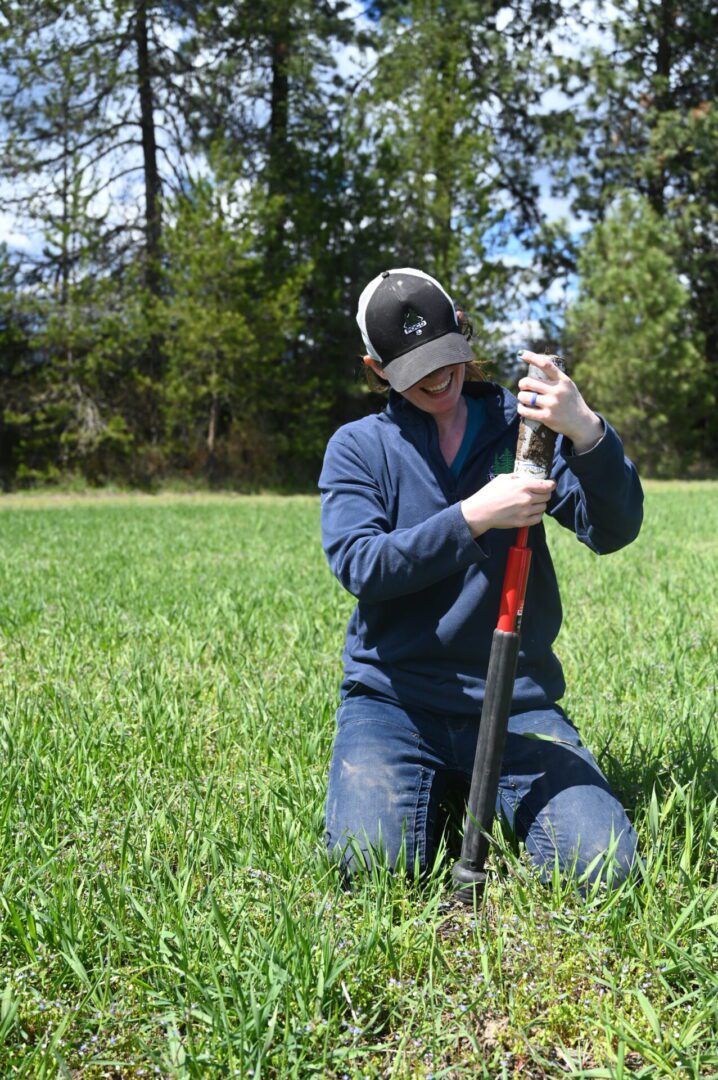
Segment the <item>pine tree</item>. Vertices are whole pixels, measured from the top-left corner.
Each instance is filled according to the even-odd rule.
[[[371,7],[378,22],[373,44],[377,54],[372,78],[356,93],[353,117],[356,144],[366,153],[367,167],[376,195],[366,206],[362,229],[365,242],[374,244],[374,273],[387,264],[419,266],[438,277],[459,299],[469,303],[482,352],[495,343],[489,328],[515,306],[525,282],[523,275],[496,254],[503,246],[529,242],[542,222],[535,162],[540,129],[533,115],[541,95],[540,66],[549,46],[548,35],[561,16],[558,5],[512,4],[510,22],[498,22],[501,5],[483,0],[386,0]]]
[[[34,475],[49,475],[58,460],[61,468],[79,468],[97,478],[132,459],[142,480],[143,444],[154,461],[161,460],[158,391],[166,356],[151,313],[162,294],[162,201],[173,189],[180,190],[187,182],[182,114],[177,105],[185,72],[172,45],[186,18],[179,8],[162,0],[110,0],[101,4],[78,0],[63,6],[44,0],[5,4],[8,25],[0,47],[0,62],[7,74],[0,89],[0,159],[14,186],[1,203],[37,241],[23,260],[24,277],[17,280],[21,303],[34,311],[34,353],[38,362],[28,374],[17,416],[33,415],[38,439],[24,438],[26,465]]]
[[[679,476],[700,449],[699,425],[712,405],[712,394],[702,353],[700,335],[693,324],[689,293],[679,276],[673,256],[679,245],[676,231],[643,199],[627,194],[610,209],[605,221],[594,227],[579,257],[580,286],[578,295],[568,312],[566,331],[572,363],[571,371],[590,406],[603,413],[623,437],[628,453],[649,476]]]
[[[718,307],[714,301],[718,287],[718,161],[714,152],[718,136],[718,9],[699,0],[631,0],[612,9],[610,23],[600,28],[606,42],[583,55],[559,61],[556,71],[557,84],[570,96],[570,106],[552,118],[552,128],[543,145],[555,164],[564,161],[557,191],[573,196],[573,210],[600,222],[620,192],[631,191],[646,199],[656,214],[668,221],[674,238],[673,257],[690,296],[691,325],[704,343],[713,342],[718,334]],[[718,462],[718,423],[709,415],[702,420],[703,454]],[[715,360],[710,349],[703,354],[703,361],[715,369]]]
[[[181,68],[166,41],[177,24],[171,5],[158,0],[115,0],[100,4],[82,0],[59,6],[49,0],[25,0],[4,5],[8,26],[0,51],[0,63],[7,75],[0,90],[1,158],[6,174],[15,181],[16,194],[3,198],[3,207],[14,211],[17,218],[45,236],[44,248],[33,257],[33,278],[56,286],[58,303],[63,304],[78,260],[95,274],[118,273],[131,264],[139,264],[147,293],[156,299],[161,293],[162,192],[180,189],[186,181],[182,119],[176,108]],[[144,358],[145,373],[157,377],[162,363],[158,341],[155,350]]]
[[[24,433],[14,421],[18,405],[22,409],[22,388],[33,365],[31,344],[32,328],[26,312],[22,310],[18,302],[20,272],[16,260],[12,258],[5,245],[0,245],[0,400],[2,404],[0,411],[0,483],[5,491],[11,487],[18,464],[17,452]]]
[[[279,289],[286,274],[312,266],[301,297],[302,336],[292,346],[293,362],[302,379],[311,382],[319,371],[325,384],[337,391],[346,357],[353,273],[361,274],[361,254],[354,225],[363,211],[351,180],[352,173],[344,127],[347,88],[337,70],[336,51],[357,38],[346,0],[327,0],[319,5],[308,0],[269,0],[239,5],[213,0],[201,6],[194,36],[185,49],[198,76],[189,111],[195,147],[228,164],[230,172],[244,185],[262,184],[266,199],[263,233],[255,239],[266,260],[268,278],[274,277]]]
[[[290,348],[300,330],[299,297],[307,270],[287,274],[279,286],[255,243],[267,211],[263,195],[237,197],[231,185],[202,181],[179,200],[166,239],[168,262],[167,295],[154,312],[167,344],[169,360],[163,395],[173,462],[178,467],[204,471],[210,480],[248,484],[280,482],[287,479],[287,461],[293,452],[303,459],[317,447],[304,445],[322,408],[309,386],[296,379]]]

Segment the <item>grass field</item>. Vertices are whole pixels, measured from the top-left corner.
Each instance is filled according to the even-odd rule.
[[[478,917],[451,902],[448,854],[422,888],[382,874],[346,896],[323,851],[323,808],[344,626],[353,602],[331,579],[319,545],[317,500],[310,498],[155,497],[77,498],[7,497],[0,500],[0,1076],[333,1078],[654,1077],[718,1077],[718,865],[716,859],[716,689],[718,677],[718,484],[649,485],[645,529],[632,548],[599,561],[555,525],[548,529],[564,596],[565,620],[558,646],[571,690],[564,703],[627,806],[640,835],[645,868],[640,880],[581,900],[571,883],[538,884],[524,859],[499,838],[486,905]]]

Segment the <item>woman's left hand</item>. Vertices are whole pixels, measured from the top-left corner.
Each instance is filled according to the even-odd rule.
[[[592,448],[600,439],[604,430],[602,421],[586,404],[574,382],[551,361],[548,356],[523,350],[520,355],[520,359],[541,369],[547,375],[547,381],[542,381],[525,376],[519,380],[518,413],[528,419],[539,421],[552,430],[570,439],[577,453],[582,453]]]

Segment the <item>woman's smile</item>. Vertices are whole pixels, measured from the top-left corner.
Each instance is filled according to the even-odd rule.
[[[439,395],[447,390],[452,382],[453,378],[453,372],[452,372],[439,383],[432,386],[422,386],[422,390],[433,396]]]
[[[463,421],[463,409],[461,403],[461,397],[465,373],[465,363],[459,363],[452,365],[447,365],[431,373],[404,392],[403,396],[415,406],[433,415],[435,419],[442,429]]]

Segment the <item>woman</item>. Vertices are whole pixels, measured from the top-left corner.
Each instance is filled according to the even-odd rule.
[[[611,880],[624,878],[634,858],[636,838],[625,812],[558,702],[565,689],[560,663],[551,648],[561,623],[561,602],[541,519],[547,512],[598,555],[614,551],[635,539],[642,521],[642,486],[613,428],[586,405],[575,384],[546,357],[527,352],[520,355],[543,370],[547,382],[521,378],[518,400],[496,383],[466,379],[476,369],[453,303],[437,281],[418,270],[403,267],[379,274],[362,292],[357,318],[366,348],[365,365],[390,391],[386,411],[343,426],[329,442],[321,475],[323,545],[332,571],[358,602],[348,624],[341,695],[326,804],[327,843],[349,874],[378,851],[394,866],[401,855],[410,871],[424,871],[436,853],[439,805],[448,797],[468,794],[489,655],[508,549],[519,526],[529,525],[533,559],[522,625],[522,640],[497,806],[545,876],[556,864],[593,878],[602,871],[608,849]],[[551,479],[532,479],[511,474],[520,416],[537,419],[559,433]]]

